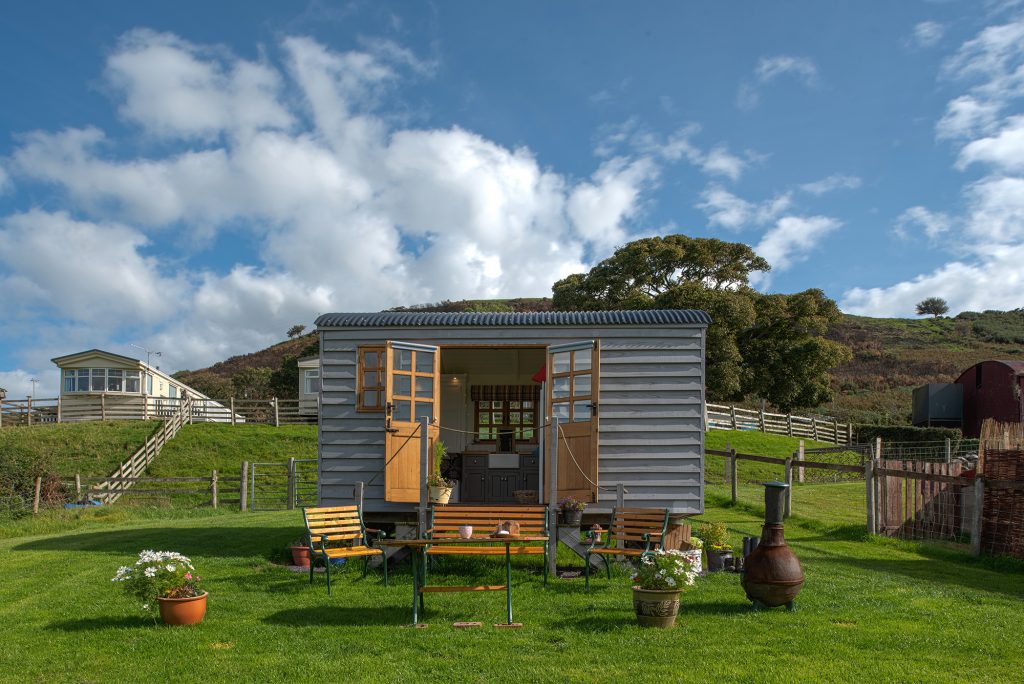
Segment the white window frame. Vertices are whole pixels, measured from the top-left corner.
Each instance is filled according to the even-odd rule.
[[[304,394],[311,395],[315,395],[319,393],[320,389],[320,373],[319,369],[304,369]],[[316,389],[311,389],[311,381],[316,381]]]

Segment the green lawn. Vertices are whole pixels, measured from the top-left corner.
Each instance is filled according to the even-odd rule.
[[[410,618],[411,580],[407,564],[394,570],[392,587],[384,588],[375,574],[364,580],[350,567],[327,597],[322,577],[310,588],[305,579],[269,562],[301,530],[299,513],[173,512],[173,518],[157,519],[144,511],[97,511],[75,516],[56,514],[51,529],[76,524],[77,529],[39,536],[21,536],[0,541],[0,624],[5,624],[0,676],[3,681],[357,681],[380,682],[445,681],[1019,681],[1024,661],[1024,571],[1015,562],[996,572],[995,564],[932,548],[864,538],[855,485],[823,485],[798,489],[787,536],[808,574],[797,612],[752,613],[732,573],[703,578],[686,596],[677,629],[651,632],[634,626],[626,576],[597,580],[592,594],[583,594],[581,581],[557,580],[543,590],[534,560],[523,560],[515,572],[515,618],[526,624],[517,632],[492,628],[505,612],[502,593],[438,595],[428,597],[425,631],[402,628]],[[109,580],[118,565],[130,562],[141,548],[178,550],[193,557],[211,594],[208,620],[194,628],[167,628],[141,615]],[[759,531],[760,513],[751,488],[750,503],[724,505],[725,489],[710,485],[706,518],[726,522],[736,542]],[[501,583],[502,566],[486,559],[461,559],[431,577],[453,583]],[[480,619],[485,628],[455,631],[451,622]],[[39,531],[20,520],[7,534]]]
[[[801,439],[753,431],[731,430],[710,430],[705,433],[705,448],[713,450],[726,450],[730,447],[740,453],[760,455],[781,458],[792,456],[797,450]],[[784,476],[784,466],[748,461],[738,460],[737,465],[738,482],[762,482],[770,480],[781,480]],[[705,455],[705,481],[719,483],[724,481],[726,459],[719,456]],[[804,440],[806,449],[836,446],[830,443]]]

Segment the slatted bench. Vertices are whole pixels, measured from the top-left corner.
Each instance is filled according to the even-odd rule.
[[[484,542],[488,541],[500,522],[514,521],[519,523],[521,536],[548,536],[548,512],[544,505],[439,505],[432,508],[430,527],[427,534],[431,538],[458,538],[459,526],[468,525],[473,527],[472,538]],[[425,553],[430,556],[461,555],[503,556],[507,553],[504,546],[483,544],[479,546],[469,545],[446,545],[428,546]],[[544,583],[547,584],[548,568],[548,545],[543,543],[539,545],[524,545],[513,547],[508,551],[513,555],[542,555],[544,560]]]
[[[587,533],[592,543],[585,553],[586,590],[589,590],[590,564],[590,555],[597,555],[604,561],[610,580],[612,567],[607,557],[616,556],[641,557],[654,551],[659,547],[667,531],[669,516],[669,508],[646,508],[618,507],[613,509],[605,543],[601,545],[601,534],[593,531]],[[628,549],[625,544],[632,544]]]
[[[370,533],[377,539],[383,538],[385,533],[380,530],[366,528],[363,522],[362,513],[358,505],[331,507],[304,507],[303,513],[310,553],[310,585],[313,581],[314,567],[318,561],[322,561],[326,568],[328,593],[331,594],[331,561],[335,559],[360,557],[364,558],[363,576],[366,576],[369,559],[374,556],[382,556],[385,587],[388,583],[387,559],[381,548],[371,547]]]

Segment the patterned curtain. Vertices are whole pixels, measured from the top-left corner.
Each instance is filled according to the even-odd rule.
[[[472,385],[470,393],[472,401],[539,401],[540,395],[540,387],[536,385]]]

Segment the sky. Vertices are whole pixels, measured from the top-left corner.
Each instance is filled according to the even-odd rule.
[[[307,2],[58,3],[41,0],[5,7],[0,23],[0,383],[13,396],[56,394],[58,376],[50,358],[95,347],[134,357],[156,349],[164,371],[195,368],[280,341],[288,328],[332,311],[366,311],[451,299],[549,295],[554,280],[589,268],[632,239],[676,233],[748,243],[773,266],[753,284],[766,293],[821,288],[849,314],[912,317],[916,301],[943,296],[953,312],[1024,307],[1024,0],[714,2]]]

